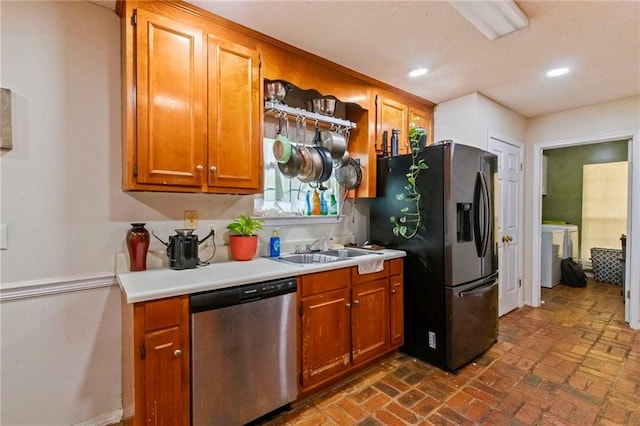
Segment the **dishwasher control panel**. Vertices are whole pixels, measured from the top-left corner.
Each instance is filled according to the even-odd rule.
[[[217,309],[242,303],[246,303],[289,293],[295,292],[297,288],[297,282],[295,277],[289,277],[268,281],[238,286],[192,294],[190,297],[190,312],[195,313],[213,309]]]
[[[269,297],[290,292],[291,290],[295,291],[296,287],[296,278],[289,278],[289,279],[267,282],[240,287],[240,294],[241,298],[250,298],[258,296],[262,296]]]

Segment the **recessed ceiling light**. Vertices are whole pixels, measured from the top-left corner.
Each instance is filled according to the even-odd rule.
[[[561,68],[559,68],[553,69],[547,72],[546,75],[548,77],[557,77],[568,73],[569,72],[569,68],[563,67]]]
[[[428,71],[428,69],[423,67],[417,67],[410,71],[408,75],[411,77],[416,77],[421,76],[427,73]]]

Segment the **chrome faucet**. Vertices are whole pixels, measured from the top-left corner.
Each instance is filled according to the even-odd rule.
[[[306,244],[306,250],[307,252],[311,252],[314,245],[319,244],[317,243],[323,242],[323,244],[321,250],[326,252],[329,248],[329,241],[333,238],[325,236],[317,239],[310,244]]]

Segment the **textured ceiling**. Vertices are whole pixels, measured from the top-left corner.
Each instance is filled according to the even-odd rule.
[[[640,94],[640,1],[516,1],[531,21],[528,27],[493,41],[489,40],[444,1],[237,1],[189,1],[202,8],[280,40],[437,103],[471,93],[478,92],[527,117],[535,116]],[[571,74],[552,80],[543,77],[546,69],[568,65],[572,70]],[[417,65],[423,65],[432,70],[425,76],[411,80],[405,73]]]

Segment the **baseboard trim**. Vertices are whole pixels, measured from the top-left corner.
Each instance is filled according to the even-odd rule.
[[[4,302],[65,293],[112,286],[117,284],[116,276],[110,275],[106,276],[79,279],[63,280],[58,280],[46,282],[40,282],[7,289],[0,289],[0,302]]]
[[[104,414],[100,416],[84,421],[80,423],[77,423],[73,426],[105,426],[117,424],[122,420],[123,409],[119,409],[110,413]]]

